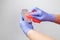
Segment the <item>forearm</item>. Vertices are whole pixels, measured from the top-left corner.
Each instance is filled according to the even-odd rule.
[[[52,38],[48,37],[48,36],[38,32],[34,30],[30,30],[27,34],[27,36],[28,36],[30,40],[55,40]]]
[[[56,23],[60,24],[60,14],[55,14],[55,23]]]

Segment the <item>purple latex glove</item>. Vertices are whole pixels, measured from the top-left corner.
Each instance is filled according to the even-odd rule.
[[[29,23],[23,20],[25,19],[22,17],[20,17],[20,21],[19,24],[20,22],[20,27],[26,35],[28,31],[33,29],[32,22],[29,22]]]
[[[42,10],[36,7],[37,8],[32,9],[37,11],[35,12],[33,12],[31,13],[32,17],[42,21],[49,21],[53,22],[55,19],[54,15],[53,14],[49,14],[46,12],[45,12]]]

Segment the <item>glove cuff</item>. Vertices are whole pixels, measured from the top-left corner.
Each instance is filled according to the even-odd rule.
[[[33,29],[28,28],[25,30],[23,30],[24,34],[28,35],[26,34],[31,30]]]
[[[55,17],[54,14],[49,14],[50,17],[50,21],[53,22],[55,21]]]

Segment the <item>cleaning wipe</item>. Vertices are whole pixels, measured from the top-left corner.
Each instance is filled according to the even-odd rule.
[[[32,18],[29,14],[28,10],[26,9],[22,9],[21,15],[23,16],[25,21],[27,22],[31,22],[31,18]]]

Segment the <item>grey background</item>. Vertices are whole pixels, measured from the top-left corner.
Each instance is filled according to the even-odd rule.
[[[0,40],[28,40],[28,39],[24,34],[20,28],[19,24],[19,20],[21,9],[26,8],[30,10],[31,8],[38,7],[43,10],[49,13],[53,13],[52,14],[56,13],[60,13],[60,0],[0,0]],[[36,27],[33,27],[38,31],[46,34],[47,35],[48,35],[57,39],[58,40],[60,40],[60,25],[54,23],[48,22],[43,22],[39,24],[34,23],[32,24]]]

